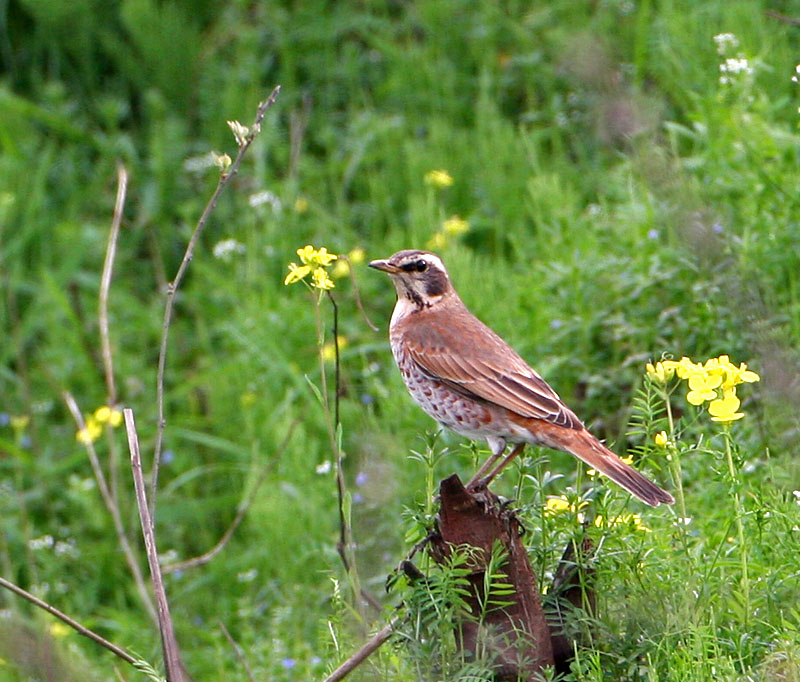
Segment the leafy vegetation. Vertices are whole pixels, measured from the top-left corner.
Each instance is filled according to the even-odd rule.
[[[240,645],[256,679],[320,680],[388,618],[352,597],[357,584],[391,609],[404,597],[421,620],[404,620],[400,635],[354,672],[353,679],[485,679],[490,661],[458,659],[449,627],[463,566],[440,569],[418,560],[436,590],[383,592],[384,580],[431,522],[437,480],[455,471],[467,476],[485,453],[452,434],[434,435],[433,425],[407,398],[384,335],[395,293],[360,261],[431,244],[444,257],[462,299],[540,371],[590,427],[674,492],[679,471],[686,511],[644,508],[591,477],[566,455],[535,451],[499,480],[497,491],[516,499],[542,587],[582,514],[596,543],[597,614],[575,613],[576,627],[586,633],[568,680],[790,680],[800,678],[798,383],[800,251],[797,247],[798,61],[794,4],[749,1],[463,2],[216,3],[181,0],[11,0],[0,35],[0,323],[0,573],[158,668],[161,642],[136,587],[62,393],[69,390],[87,416],[108,404],[99,337],[98,294],[119,162],[131,178],[108,307],[120,403],[135,410],[147,471],[157,427],[155,380],[165,291],[219,174],[208,154],[236,151],[226,120],[250,121],[257,105],[279,82],[283,92],[205,231],[177,297],[166,370],[166,429],[155,530],[165,565],[199,555],[215,545],[266,468],[266,478],[242,524],[214,561],[167,574],[166,585],[182,653],[194,679],[248,679],[219,622]],[[333,403],[332,309],[321,299],[319,337],[312,291],[283,285],[289,264],[306,243],[350,256],[361,300],[380,333],[364,324],[350,279],[331,265],[341,341],[341,448],[359,584],[346,575],[337,552],[339,512],[329,425],[321,400],[323,365]],[[112,679],[119,660],[5,592],[0,595],[0,679],[47,679],[43,659],[64,666],[60,679]],[[645,378],[647,361],[726,355],[757,372],[762,380],[741,390],[743,418],[724,429],[673,392],[671,430],[662,391]],[[140,537],[123,432],[105,421],[94,445],[113,486],[129,537]],[[549,513],[547,499],[564,494],[568,506]],[[453,184],[429,180],[431,171],[446,171]],[[119,668],[125,679],[144,679],[138,672]]]

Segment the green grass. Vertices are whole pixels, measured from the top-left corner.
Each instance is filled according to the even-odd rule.
[[[797,388],[800,317],[797,235],[798,103],[796,27],[766,14],[760,2],[507,2],[247,3],[21,0],[10,5],[0,41],[0,520],[0,573],[155,664],[161,644],[138,598],[61,393],[68,389],[87,413],[106,403],[97,321],[97,295],[114,198],[115,162],[122,159],[132,175],[110,300],[111,333],[121,401],[136,411],[147,471],[156,427],[155,376],[165,282],[175,276],[188,236],[216,182],[216,170],[186,163],[213,150],[235,152],[226,119],[249,123],[257,105],[278,82],[283,89],[241,171],[213,214],[177,299],[166,381],[167,426],[157,528],[160,551],[183,560],[208,550],[225,530],[264,466],[272,468],[243,525],[215,561],[166,579],[182,653],[195,679],[247,679],[218,625],[221,620],[244,650],[257,679],[320,679],[386,620],[367,609],[368,623],[359,623],[337,551],[338,517],[334,478],[315,469],[332,459],[323,411],[309,384],[321,385],[312,299],[301,285],[282,286],[287,265],[306,242],[344,253],[361,246],[369,259],[426,243],[450,215],[469,220],[470,231],[440,249],[463,300],[537,368],[598,435],[641,457],[644,468],[673,490],[668,464],[651,439],[665,424],[657,405],[637,401],[646,362],[666,353],[700,360],[725,353],[761,373],[762,382],[742,388],[744,418],[731,429],[742,482],[731,483],[718,429],[675,394],[674,405],[685,426],[678,437],[689,526],[675,525],[675,511],[643,509],[614,488],[597,488],[589,511],[640,513],[652,533],[610,528],[596,560],[599,607],[569,680],[791,680],[800,678],[800,605],[798,601]],[[336,280],[341,330],[343,447],[361,584],[390,606],[401,598],[382,589],[431,505],[431,484],[454,471],[469,475],[477,453],[458,437],[444,433],[430,446],[433,423],[408,399],[388,350],[385,331],[395,295],[384,277],[359,265],[355,270],[363,305],[382,331],[372,333],[357,311],[350,281]],[[541,516],[545,496],[587,492],[587,477],[567,455],[547,453],[547,462],[532,456],[498,482],[498,491],[518,499],[541,584],[576,526],[573,519]],[[471,663],[449,657],[450,670],[439,670],[408,628],[409,641],[385,646],[352,679],[465,679]],[[112,678],[112,657],[72,633],[46,643],[53,619],[2,593],[0,607],[79,669]],[[753,71],[722,85],[714,34],[733,32]],[[112,439],[120,460],[119,495],[126,527],[139,538],[124,437],[118,429]],[[0,637],[0,679],[45,679],[37,670],[19,668],[19,654]],[[751,609],[743,609],[741,552],[732,488],[741,494]],[[433,191],[422,178],[440,167],[456,180],[451,188]],[[232,237],[245,248],[227,259],[213,256],[213,245]],[[249,198],[267,189],[281,204],[250,205]],[[410,453],[430,448],[441,455],[430,467]],[[445,622],[437,624],[441,647],[452,646]],[[277,448],[296,419],[298,423],[285,449]],[[794,5],[769,6],[794,17]],[[96,444],[107,464],[109,441]],[[328,338],[332,318],[322,305]]]

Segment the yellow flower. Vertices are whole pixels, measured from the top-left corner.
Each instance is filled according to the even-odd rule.
[[[723,390],[723,397],[713,400],[709,405],[708,410],[713,421],[726,423],[740,419],[745,415],[737,411],[740,405],[740,401],[736,395],[736,388],[727,388]]]
[[[579,521],[582,522],[583,516],[579,511],[589,504],[585,501],[581,501],[577,506],[569,501],[565,495],[559,496],[548,496],[545,504],[544,511],[545,515],[552,516],[566,512],[570,512],[577,515]]]
[[[666,370],[673,369],[680,379],[687,379],[694,374],[704,373],[704,369],[702,365],[692,362],[689,357],[683,356],[680,361],[664,360],[662,364]]]
[[[668,439],[666,432],[662,430],[655,435],[654,439],[655,443],[658,447],[665,448],[670,445],[670,441]]]
[[[323,345],[322,352],[323,359],[327,362],[334,362],[336,355],[336,349],[333,342],[329,342]],[[340,335],[337,338],[339,350],[341,351],[347,344],[347,337]]]
[[[442,232],[436,232],[426,244],[426,248],[433,250],[440,250],[444,248],[447,244],[447,236]]]
[[[303,214],[307,212],[309,207],[309,201],[304,197],[301,196],[296,198],[295,202],[293,207],[295,212],[299,214]]]
[[[315,254],[315,264],[325,267],[329,266],[333,261],[337,260],[338,255],[334,254],[328,252],[326,247],[321,247]]]
[[[107,406],[102,406],[95,411],[93,416],[95,421],[99,424],[109,423],[113,427],[117,427],[122,423],[123,417],[122,412],[118,409]]]
[[[90,416],[86,421],[85,427],[76,433],[76,439],[85,445],[95,442],[99,438],[102,433],[102,427],[96,420],[94,416]]]
[[[305,279],[308,274],[312,272],[312,281],[310,286],[325,290],[333,289],[335,285],[324,269],[339,257],[335,254],[329,252],[325,246],[317,250],[311,245],[307,245],[297,250],[297,254],[303,264],[299,266],[295,263],[289,263],[289,271],[283,283],[288,285]]]
[[[316,251],[312,245],[307,245],[299,249],[298,248],[296,252],[301,261],[305,265],[315,265],[316,263],[314,259]]]
[[[288,267],[289,271],[283,283],[287,285],[300,281],[306,277],[310,273],[312,269],[310,265],[305,265],[299,266],[295,263],[290,263]]]
[[[438,189],[444,188],[452,186],[454,181],[451,175],[445,170],[441,169],[439,170],[432,170],[425,174],[424,179],[425,184]]]
[[[598,475],[598,471],[593,468],[591,468],[586,471],[588,477],[593,479]],[[623,462],[629,465],[633,465],[633,457],[634,456],[631,455],[621,458]]]
[[[442,227],[444,234],[452,236],[457,236],[469,231],[470,227],[469,222],[460,218],[459,216],[455,215],[443,222]]]
[[[717,397],[716,389],[722,384],[722,377],[715,374],[698,374],[690,375],[688,380],[690,390],[687,394],[687,401],[694,405],[699,405],[706,401],[711,400]]]
[[[325,290],[329,290],[335,287],[334,281],[332,281],[323,267],[318,267],[314,269],[312,276],[312,286],[319,289]]]
[[[651,363],[647,363],[646,367],[646,371],[649,377],[659,383],[664,384],[673,378],[675,371],[674,367],[666,365],[665,362],[658,362],[654,365]]]

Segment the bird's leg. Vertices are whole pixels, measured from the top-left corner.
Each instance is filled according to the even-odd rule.
[[[522,452],[526,444],[524,442],[516,445],[506,457],[493,469],[490,472],[483,480],[478,482],[483,486],[487,486],[500,472],[503,469],[517,456]]]
[[[490,468],[500,457],[503,453],[505,449],[506,443],[503,438],[495,437],[488,437],[487,441],[492,453],[488,459],[483,464],[466,485],[468,489],[480,483],[484,475]]]

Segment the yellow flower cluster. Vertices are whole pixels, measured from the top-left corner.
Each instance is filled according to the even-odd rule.
[[[76,439],[83,444],[87,444],[95,442],[102,435],[103,425],[107,424],[114,428],[120,426],[123,420],[123,415],[121,411],[115,407],[101,406],[93,414],[88,416],[85,421],[85,427],[76,432]]]
[[[338,259],[337,255],[328,252],[326,246],[316,250],[311,244],[296,250],[302,264],[290,263],[288,267],[289,271],[284,281],[285,286],[304,280],[311,273],[311,281],[308,286],[323,290],[331,290],[335,285],[325,269],[333,262]]]
[[[648,362],[646,369],[648,376],[658,383],[665,384],[676,375],[682,380],[686,380],[688,384],[687,401],[694,405],[701,405],[709,401],[708,410],[712,420],[725,423],[741,419],[745,414],[738,412],[740,401],[736,394],[736,386],[742,383],[752,383],[760,380],[759,374],[747,369],[745,362],[736,367],[725,354],[715,358],[711,358],[702,364],[693,362],[689,357],[682,357],[680,361],[665,360],[654,364]]]
[[[440,169],[432,170],[425,174],[424,179],[425,184],[436,189],[446,188],[452,186],[454,182],[453,177],[446,170]]]
[[[566,496],[563,495],[559,496],[548,496],[545,504],[544,511],[545,515],[550,516],[554,516],[563,513],[569,512],[575,514],[579,523],[583,523],[583,515],[580,510],[587,506],[589,502],[582,501],[577,504],[570,502]]]

